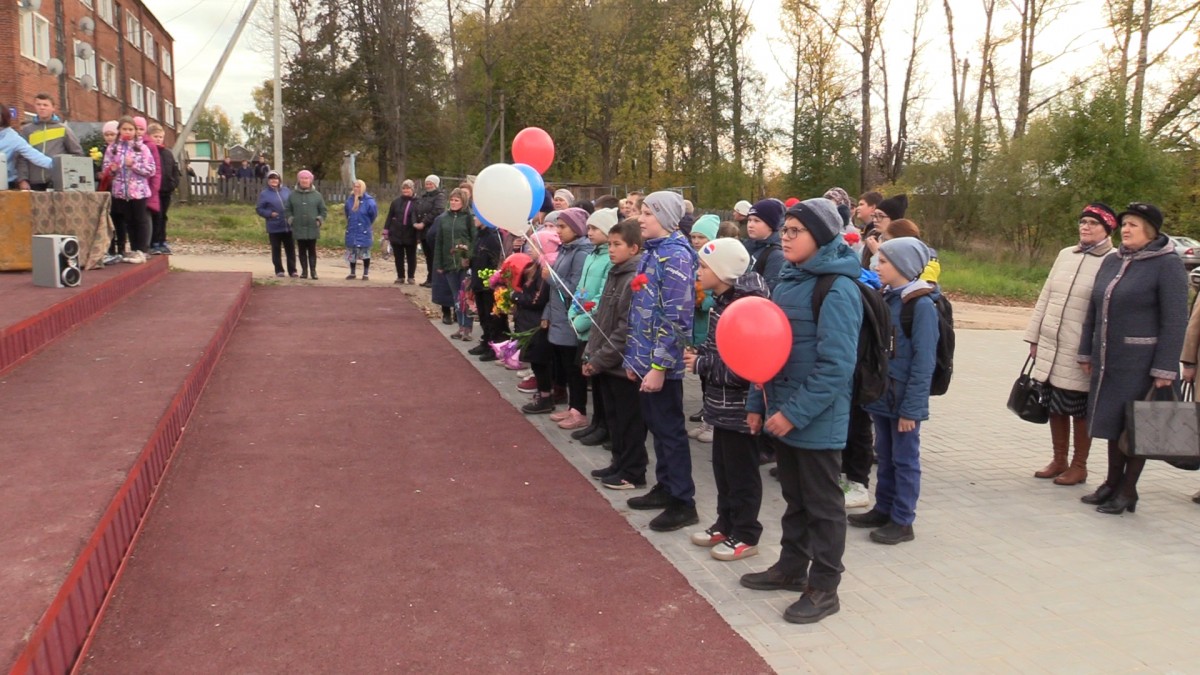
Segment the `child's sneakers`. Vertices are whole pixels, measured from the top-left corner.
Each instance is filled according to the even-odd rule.
[[[601,483],[605,488],[617,490],[629,490],[646,487],[644,481],[640,483],[636,483],[628,480],[621,477],[619,473],[613,473],[601,477]]]
[[[549,419],[554,422],[560,422],[568,418],[573,411],[572,409],[568,409],[563,411],[554,413],[549,416]]]
[[[587,416],[575,409],[570,408],[565,417],[558,421],[559,428],[566,430],[572,430],[585,428],[590,424]]]
[[[714,435],[713,427],[705,422],[701,427],[700,431],[695,438],[698,442],[705,443],[712,443]]]
[[[531,394],[538,392],[536,377],[531,374],[531,375],[520,381],[517,385],[517,389],[520,393]]]
[[[843,476],[839,481],[844,495],[845,503],[845,508],[849,509],[854,508],[864,508],[870,506],[870,496],[866,486],[855,481],[851,481]]]
[[[734,561],[757,555],[758,551],[756,546],[742,542],[735,538],[729,537],[713,547],[710,552],[711,557],[717,560],[724,561]]]
[[[725,541],[727,537],[723,534],[715,530],[713,526],[702,532],[696,532],[691,535],[691,542],[695,545],[710,548],[719,544]]]

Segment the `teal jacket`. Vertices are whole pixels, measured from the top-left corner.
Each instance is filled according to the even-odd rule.
[[[588,340],[589,332],[605,287],[605,283],[612,265],[608,252],[608,244],[603,244],[596,247],[586,257],[583,266],[582,274],[575,293],[576,302],[572,304],[568,311],[568,316],[581,342]],[[585,310],[589,302],[596,303]]]
[[[792,334],[792,347],[787,361],[779,373],[765,384],[765,410],[763,388],[755,386],[748,397],[746,411],[763,415],[765,420],[779,411],[796,427],[780,439],[786,445],[809,450],[842,450],[846,444],[858,339],[863,314],[861,294],[853,282],[859,277],[860,269],[858,258],[839,236],[818,251],[812,258],[800,265],[786,264],[770,297],[789,318]],[[822,305],[818,324],[813,320],[812,296],[819,275],[838,275]]]

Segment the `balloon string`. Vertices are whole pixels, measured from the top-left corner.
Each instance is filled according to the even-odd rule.
[[[585,311],[574,295],[574,291],[570,290],[565,282],[547,261],[546,266],[553,281],[561,287],[564,299],[569,296],[573,305],[578,306],[580,310],[586,313],[591,321],[592,313]],[[631,365],[631,363],[625,355],[624,350],[619,348],[613,341],[593,320],[591,329],[596,332],[615,350],[620,352],[622,356],[622,364],[627,372],[634,372],[638,379],[644,379]],[[525,239],[538,251],[540,260],[545,261],[545,252],[538,242],[537,236],[526,236]],[[571,323],[572,330],[578,337],[579,333]]]

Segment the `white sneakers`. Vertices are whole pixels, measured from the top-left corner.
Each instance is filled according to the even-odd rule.
[[[703,443],[712,443],[713,439],[713,427],[706,423],[701,423],[700,425],[689,430],[687,435],[691,438]]]
[[[860,483],[848,480],[843,476],[840,481],[845,500],[845,508],[849,509],[856,508],[864,508],[870,506],[870,495],[866,486]]]
[[[134,250],[122,257],[122,262],[133,264],[144,264],[147,260],[145,254],[140,251]]]

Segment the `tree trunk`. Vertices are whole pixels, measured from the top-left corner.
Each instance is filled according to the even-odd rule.
[[[861,118],[859,170],[860,174],[860,193],[870,189],[871,105],[870,107],[871,85],[872,47],[874,43],[875,7],[876,0],[864,0],[864,21],[862,29],[861,74],[860,96],[861,100]]]
[[[1134,74],[1134,89],[1130,109],[1128,133],[1132,135],[1140,135],[1142,126],[1142,114],[1146,77],[1148,54],[1148,44],[1152,23],[1151,19],[1153,6],[1152,0],[1143,0],[1142,11],[1139,34],[1139,46],[1136,66]]]

